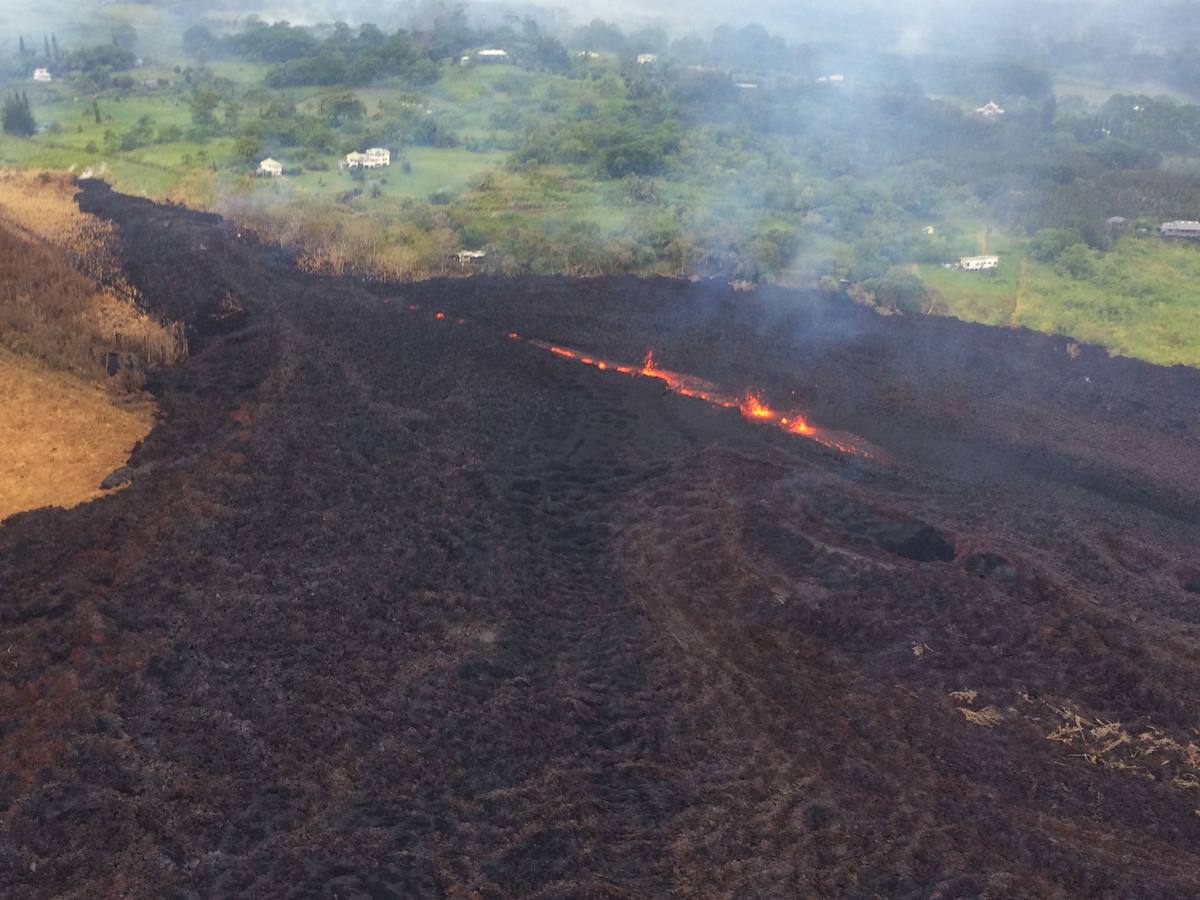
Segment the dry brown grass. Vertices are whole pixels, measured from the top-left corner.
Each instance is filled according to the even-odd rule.
[[[0,521],[18,512],[49,506],[69,507],[101,495],[99,484],[110,472],[124,464],[133,445],[147,435],[154,421],[150,403],[116,405],[103,389],[29,359],[0,350]]]
[[[966,707],[958,707],[957,711],[961,713],[968,722],[983,727],[991,728],[995,727],[1003,721],[1003,716],[990,705],[980,710],[976,710]]]
[[[159,322],[138,309],[136,295],[122,280],[110,249],[111,226],[80,212],[74,202],[74,186],[68,176],[0,173],[0,342],[12,351],[35,357],[47,365],[127,390],[141,386],[141,370],[148,365],[169,365],[186,357],[187,348],[181,324]],[[118,379],[107,379],[107,360],[116,353],[120,371]]]
[[[1173,737],[1154,725],[1131,729],[1119,723],[1091,717],[1072,702],[1043,699],[1033,702],[1051,713],[1050,729],[1045,738],[1072,749],[1076,755],[1092,764],[1150,780],[1166,780],[1179,790],[1200,789],[1200,746],[1193,740]]]
[[[294,251],[299,267],[311,272],[336,276],[355,274],[397,280],[413,280],[454,273],[449,264],[450,254],[459,248],[456,236],[434,217],[421,228],[389,222],[386,217],[342,208],[309,199],[296,199],[282,206],[269,207],[239,202],[227,202],[218,206],[218,211],[261,240]]]

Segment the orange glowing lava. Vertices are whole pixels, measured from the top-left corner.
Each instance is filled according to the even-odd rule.
[[[779,414],[764,402],[759,394],[755,392],[748,392],[740,403],[738,408],[747,419],[762,421],[774,421],[780,418]]]
[[[585,354],[569,348],[523,337],[517,331],[508,331],[505,336],[512,341],[527,340],[531,344],[562,358],[569,359],[602,371],[613,371],[627,376],[649,378],[661,382],[667,390],[679,395],[702,400],[711,405],[728,409],[737,409],[746,420],[759,424],[771,425],[793,435],[801,436],[841,453],[885,462],[886,456],[857,435],[815,427],[797,412],[782,414],[770,406],[758,390],[750,390],[741,395],[725,390],[713,383],[694,376],[661,368],[655,358],[652,350],[648,350],[640,366],[624,364]],[[446,320],[446,312],[434,312],[435,320]],[[417,304],[408,304],[408,310],[416,312],[423,308]],[[467,319],[456,318],[455,325],[467,325]]]
[[[714,406],[738,410],[745,419],[752,422],[776,427],[790,434],[803,437],[844,454],[879,460],[885,458],[864,440],[856,436],[815,427],[796,411],[783,415],[767,403],[760,392],[752,389],[739,397],[706,380],[660,368],[651,351],[647,353],[640,367],[627,365],[588,355],[572,349],[531,339],[531,344],[562,358],[569,359],[602,371],[613,371],[629,376],[651,378],[661,382],[673,393],[702,400]]]
[[[814,435],[815,429],[802,417],[797,416],[793,417],[784,417],[780,419],[780,424],[786,428],[790,433],[801,435]]]

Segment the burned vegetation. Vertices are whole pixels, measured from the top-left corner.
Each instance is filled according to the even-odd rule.
[[[1196,547],[1200,531],[1200,374],[1153,367],[1034,333],[874,312],[814,294],[631,280],[473,279],[390,286],[306,275],[216,218],[122,196],[85,182],[80,206],[114,224],[123,271],[160,317],[187,323],[192,355],[150,379],[165,417],[129,462],[128,490],[75,510],[17,515],[0,530],[0,626],[3,636],[0,886],[10,896],[632,897],[636,896],[1185,897],[1200,879],[1200,726],[1192,693],[1199,674]],[[776,426],[800,413],[813,432]]]

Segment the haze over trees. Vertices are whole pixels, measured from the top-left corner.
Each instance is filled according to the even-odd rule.
[[[83,95],[68,117],[59,85],[31,91],[30,114],[46,114],[50,141],[91,154],[81,165],[124,157],[229,208],[258,207],[267,191],[283,217],[314,222],[278,232],[320,236],[326,258],[413,274],[449,270],[445,246],[487,251],[485,266],[500,271],[637,272],[859,286],[887,308],[1003,316],[973,298],[1017,288],[1001,274],[955,283],[939,266],[1000,244],[1006,264],[1032,278],[1067,278],[1098,296],[1125,242],[1154,231],[1163,219],[1200,217],[1196,148],[1200,143],[1200,85],[1180,56],[1188,22],[1164,9],[1148,28],[1158,41],[1153,50],[1121,40],[1114,27],[1039,9],[1027,28],[1018,22],[966,40],[970,18],[956,13],[919,27],[885,12],[870,20],[852,5],[798,31],[751,23],[614,22],[609,14],[577,20],[426,3],[406,21],[311,24],[193,16],[180,24],[169,48],[142,23],[60,43],[50,27],[12,51],[14,77],[27,82],[32,59],[51,58],[55,77]],[[338,174],[339,156],[373,146],[389,148],[396,163],[385,172]],[[1089,77],[1090,65],[1125,74],[1117,89],[1077,96],[1072,85]],[[1098,303],[1091,317],[1119,330],[1135,300],[1131,293],[1120,304]],[[272,185],[249,176],[267,155],[283,161],[289,177]],[[504,62],[489,65],[475,55],[483,48],[504,48]],[[975,111],[990,100],[1005,111],[990,120]],[[1113,216],[1129,224],[1114,232]]]

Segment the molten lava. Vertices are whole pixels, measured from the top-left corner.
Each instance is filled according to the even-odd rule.
[[[784,415],[770,406],[756,390],[747,391],[741,398],[720,389],[717,385],[699,378],[661,368],[655,360],[652,351],[647,353],[640,367],[626,365],[587,355],[572,349],[531,339],[531,344],[562,358],[568,359],[605,371],[612,371],[631,376],[651,378],[662,382],[672,393],[703,400],[711,405],[738,410],[744,418],[752,422],[772,425],[790,434],[804,437],[841,453],[879,460],[881,456],[866,442],[854,435],[817,428],[809,423],[805,417],[794,411]]]
[[[765,403],[757,392],[748,392],[739,404],[739,409],[747,419],[758,421],[771,422],[781,419],[778,413]]]
[[[748,390],[741,396],[721,389],[718,385],[697,377],[661,368],[655,359],[652,350],[648,350],[640,366],[624,364],[585,354],[570,348],[523,337],[517,331],[508,331],[505,336],[510,340],[527,342],[554,355],[605,371],[612,371],[629,376],[650,378],[662,382],[667,389],[676,394],[702,400],[711,405],[729,409],[737,409],[746,420],[761,424],[772,425],[790,434],[801,436],[842,453],[883,461],[882,455],[862,439],[854,435],[815,427],[797,412],[782,413],[771,407],[758,390]],[[434,320],[447,319],[445,312],[434,312]],[[420,306],[412,304],[407,307],[412,312],[420,311]],[[467,320],[459,318],[454,323],[465,326]]]
[[[802,417],[798,416],[792,417],[784,417],[780,419],[780,424],[786,428],[791,434],[806,435],[811,435],[815,433],[815,429]]]

